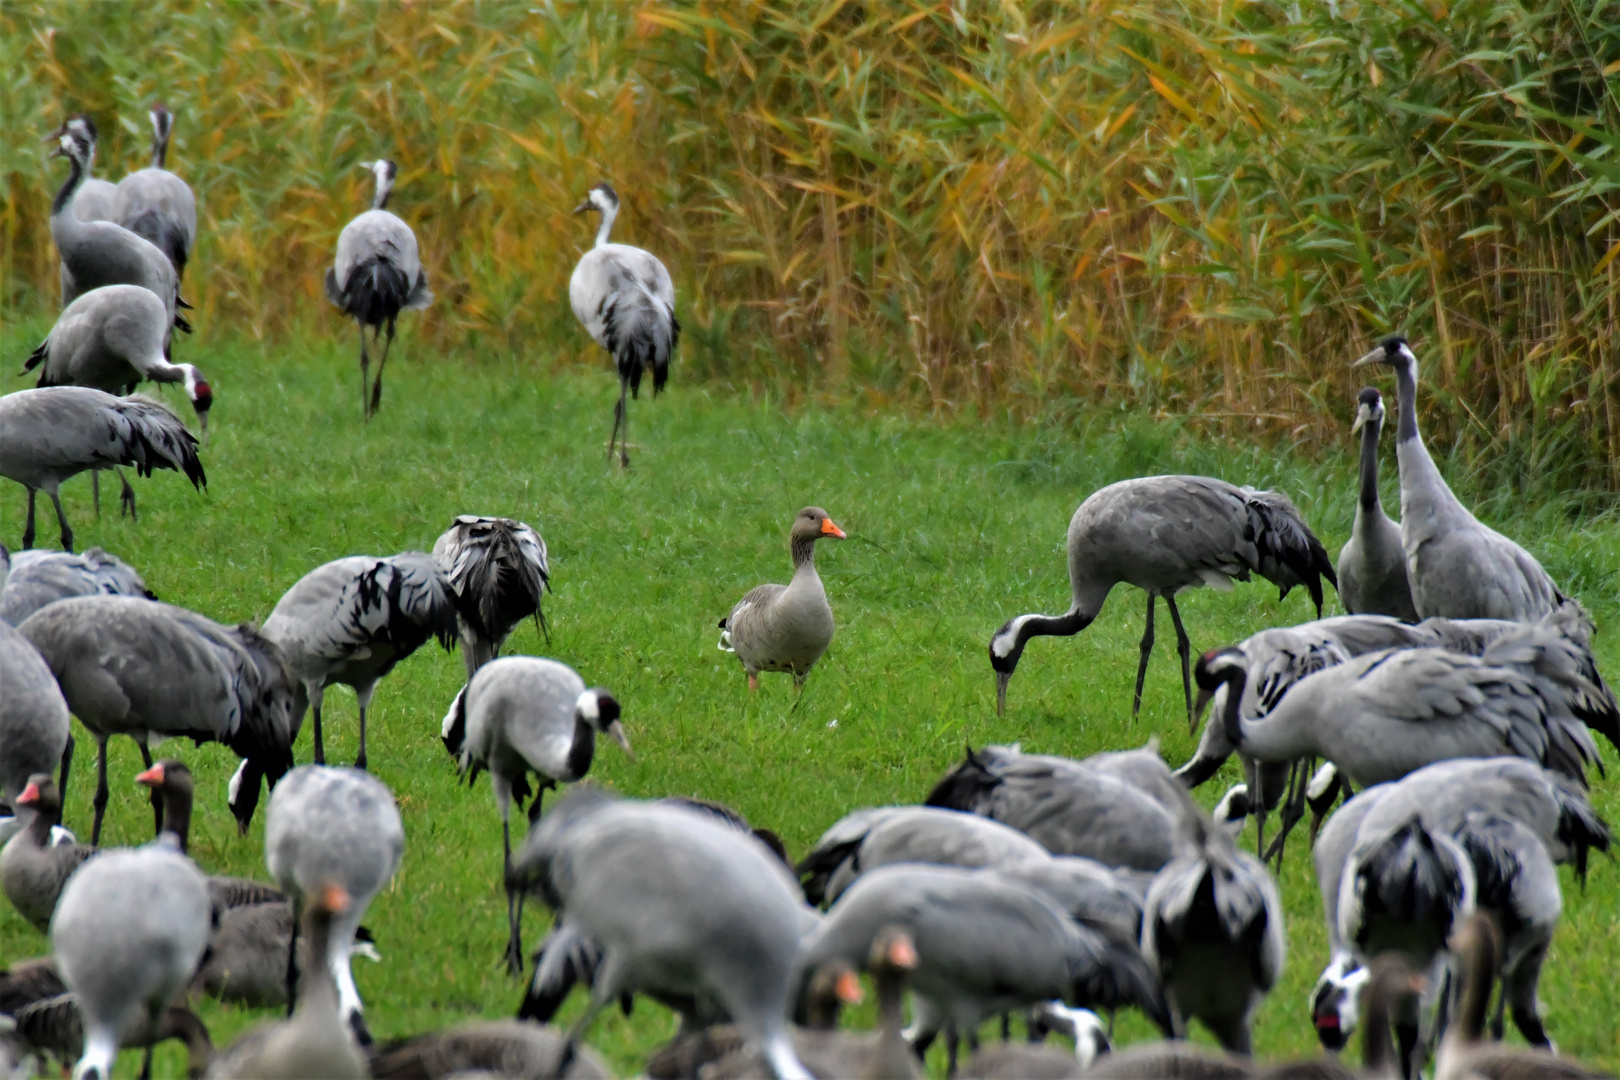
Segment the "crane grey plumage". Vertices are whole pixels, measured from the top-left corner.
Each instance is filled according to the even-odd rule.
[[[137,570],[98,546],[78,554],[41,549],[20,551],[11,557],[11,576],[0,590],[0,621],[16,626],[42,607],[68,597],[94,595],[125,595],[156,599]]]
[[[93,174],[94,159],[98,144],[98,129],[86,114],[74,114],[64,123],[64,127],[77,133],[87,141],[89,149],[84,169],[84,177],[71,202],[72,212],[78,220],[84,222],[113,220],[111,209],[116,185],[108,181],[96,178]],[[62,268],[64,301],[70,286],[65,264]]]
[[[325,688],[340,683],[356,690],[359,713],[359,743],[355,768],[366,769],[366,713],[379,680],[433,637],[447,651],[455,647],[456,617],[449,585],[432,556],[414,550],[388,557],[357,555],[334,560],[312,570],[286,591],[262,626],[262,635],[278,644],[293,676],[302,682],[312,710],[314,763],[324,764],[322,710]]]
[[[1383,510],[1378,485],[1378,448],[1385,412],[1379,392],[1371,387],[1361,390],[1351,434],[1360,436],[1358,501],[1351,536],[1340,552],[1337,566],[1338,592],[1347,612],[1354,614],[1380,614],[1415,623],[1419,619],[1411,594],[1399,524],[1390,520]]]
[[[1513,541],[1479,522],[1451,491],[1422,441],[1416,418],[1417,359],[1403,336],[1391,335],[1352,366],[1380,363],[1393,367],[1396,378],[1398,405],[1397,456],[1400,470],[1402,542],[1414,605],[1420,617],[1443,616],[1455,619],[1484,618],[1524,621],[1537,620],[1561,604],[1566,598],[1535,558]]]
[[[81,386],[26,390],[0,397],[0,474],[23,485],[28,491],[28,508],[22,546],[31,548],[35,534],[35,507],[37,492],[44,491],[55,506],[64,549],[72,552],[72,533],[60,504],[60,483],[82,472],[119,465],[133,466],[139,476],[150,476],[154,469],[168,469],[183,473],[199,491],[206,483],[206,474],[197,453],[198,441],[167,406],[138,394],[122,398]]]
[[[1244,754],[1260,761],[1291,761],[1304,756],[1323,756],[1359,787],[1396,779],[1424,765],[1452,758],[1515,755],[1529,758],[1584,784],[1584,764],[1599,759],[1590,729],[1578,713],[1603,700],[1603,692],[1581,674],[1581,649],[1566,639],[1553,615],[1496,639],[1478,659],[1436,648],[1379,651],[1361,656],[1301,679],[1263,720],[1244,719],[1238,706],[1247,678],[1248,660],[1241,651],[1229,648],[1206,653],[1199,661],[1197,675],[1203,698],[1223,683],[1229,687],[1224,722],[1229,740]],[[1612,723],[1612,708],[1599,707],[1595,722]]]
[[[165,253],[146,239],[111,221],[82,221],[71,211],[76,192],[82,185],[93,149],[83,127],[68,122],[50,136],[58,141],[52,155],[69,158],[70,172],[51,207],[50,229],[63,265],[64,307],[87,291],[108,285],[127,284],[148,288],[163,302],[172,326],[190,332],[190,325],[176,309],[187,306],[179,295],[179,278]]]
[[[976,752],[970,749],[965,761],[939,780],[925,804],[981,815],[1023,832],[1054,854],[1084,856],[1108,866],[1155,871],[1171,858],[1179,818],[1194,811],[1184,791],[1172,791],[1173,802],[1168,806],[1146,790],[1086,761],[1020,753],[1017,746],[987,746]]]
[[[52,950],[65,985],[76,995],[85,1030],[84,1052],[73,1073],[80,1080],[109,1080],[124,1031],[144,1019],[146,1028],[154,1027],[201,960],[211,929],[209,901],[203,878],[192,863],[168,844],[160,843],[137,849],[107,851],[85,864],[66,885],[51,925]]]
[[[265,856],[271,875],[292,899],[300,915],[322,888],[333,883],[342,886],[349,899],[343,911],[333,913],[326,962],[338,992],[341,1014],[363,1046],[372,1042],[363,1019],[363,1005],[352,977],[351,960],[356,933],[367,906],[398,870],[406,841],[397,805],[385,784],[361,770],[309,765],[293,769],[272,793],[266,824]],[[293,954],[288,954],[289,1001],[298,998],[293,989]]]
[[[1073,636],[1086,628],[1099,613],[1111,589],[1121,582],[1143,589],[1148,595],[1147,622],[1141,645],[1132,715],[1138,711],[1152,641],[1155,600],[1162,595],[1175,623],[1189,720],[1193,717],[1190,677],[1190,644],[1174,598],[1178,591],[1201,586],[1229,589],[1233,581],[1246,581],[1256,573],[1277,585],[1283,597],[1296,585],[1305,586],[1321,616],[1323,578],[1336,587],[1335,571],[1323,547],[1286,496],[1204,477],[1167,475],[1120,481],[1091,494],[1077,509],[1069,525],[1067,547],[1072,603],[1062,616],[1024,614],[1007,621],[990,640],[989,654],[996,675],[998,713],[1004,709],[1006,688],[1030,637],[1042,635]]]
[[[1078,923],[1134,946],[1140,941],[1143,903],[1153,875],[1110,868],[1093,860],[1077,856],[1055,856],[1049,860],[1014,863],[990,871],[1043,892]]]
[[[655,255],[634,246],[609,243],[608,237],[621,204],[615,190],[606,181],[594,185],[574,213],[600,212],[601,220],[593,247],[581,259],[572,274],[569,287],[570,304],[574,314],[593,340],[613,357],[621,386],[607,455],[611,463],[615,442],[619,444],[621,466],[629,467],[626,393],[636,398],[644,372],[651,370],[655,397],[664,387],[681,328],[674,314],[675,291],[668,270]]]
[[[530,796],[529,773],[538,780],[528,812],[531,823],[539,818],[544,789],[581,780],[591,767],[597,733],[612,736],[628,754],[631,748],[620,717],[620,703],[603,687],[588,688],[577,672],[557,660],[515,656],[496,659],[478,669],[454,700],[442,727],[442,739],[470,785],[480,771],[489,771],[503,833],[503,883],[511,875],[510,813],[514,795],[520,804]],[[522,973],[521,893],[508,888],[509,939],[506,956],[509,972]]]
[[[37,611],[17,630],[38,648],[61,687],[69,708],[98,742],[98,776],[92,844],[97,844],[108,797],[106,747],[112,735],[127,735],[137,742],[147,768],[152,764],[148,744],[150,738],[185,736],[198,743],[220,741],[244,759],[231,783],[229,801],[240,830],[245,832],[259,800],[261,778],[273,786],[292,765],[292,749],[305,707],[301,686],[292,678],[277,647],[247,624],[229,628],[185,609],[135,597],[95,596],[65,599]]]
[[[424,310],[433,299],[420,259],[416,237],[406,222],[385,209],[397,175],[397,166],[390,160],[358,163],[375,175],[376,187],[372,208],[351,220],[339,235],[334,264],[325,275],[325,292],[330,301],[356,320],[360,333],[363,414],[367,419],[379,409],[383,371],[394,336],[397,317],[402,310]],[[368,387],[370,360],[365,337],[365,327],[374,327],[374,343],[387,331],[375,381]]]
[[[153,128],[152,164],[127,176],[118,183],[112,200],[109,217],[123,227],[143,237],[164,252],[174,269],[177,280],[183,277],[189,254],[195,245],[197,218],[195,197],[188,184],[165,168],[167,151],[172,132],[173,114],[159,101],[148,110]]]
[[[547,631],[541,603],[550,578],[547,548],[539,530],[510,518],[460,515],[434,543],[433,557],[450,586],[463,646],[463,656],[469,680],[479,667],[497,657],[511,631],[524,619],[532,617],[543,632]]]
[[[1047,863],[1052,855],[1036,841],[1019,830],[975,814],[932,807],[893,806],[854,811],[829,827],[796,868],[806,898],[813,904],[833,904],[863,872],[891,863],[916,862],[971,868],[1000,868],[1031,862]]]
[[[795,572],[788,586],[770,583],[753,587],[718,624],[722,632],[719,649],[735,653],[744,668],[750,690],[757,690],[760,671],[791,672],[797,688],[801,688],[810,669],[823,656],[835,633],[835,620],[814,562],[814,543],[821,538],[844,539],[847,534],[819,507],[806,507],[797,514],[790,529],[790,553]]]
[[[558,927],[600,947],[602,958],[593,983],[591,1003],[569,1033],[576,1042],[602,1007],[628,993],[650,992],[689,996],[714,1002],[737,1024],[751,1048],[764,1053],[780,1080],[805,1080],[809,1075],[793,1052],[786,1021],[798,942],[819,920],[804,904],[791,874],[762,844],[705,813],[674,806],[616,800],[597,790],[575,787],[536,823],[513,863],[514,885],[535,891],[558,912]],[[551,973],[543,965],[535,975],[541,986]]]
[[[0,853],[0,887],[19,914],[40,932],[46,931],[66,883],[81,865],[97,853],[95,848],[74,842],[53,843],[53,826],[60,820],[62,805],[61,792],[48,773],[42,772],[30,776],[26,785],[13,801],[24,821],[22,829],[12,836]]]
[[[1238,850],[1226,833],[1200,814],[1188,819],[1178,840],[1176,857],[1160,869],[1148,891],[1143,913],[1142,952],[1163,982],[1175,1038],[1185,1038],[1187,1019],[1199,1017],[1229,1052],[1250,1054],[1252,1016],[1281,974],[1287,948],[1281,901],[1275,882],[1258,859]]]
[[[875,937],[888,927],[902,927],[913,939],[918,960],[909,978],[915,999],[914,1022],[907,1036],[920,1054],[943,1030],[953,1071],[958,1038],[975,1043],[978,1026],[985,1018],[1053,999],[1088,1007],[1138,1006],[1159,1026],[1169,1028],[1164,1001],[1150,964],[1135,947],[1076,924],[1045,893],[991,871],[972,871],[946,866],[895,865],[868,871],[832,907],[826,918],[805,937],[800,952],[801,979],[835,959],[865,966]]]
[[[71,757],[71,739],[68,706],[47,664],[29,640],[0,618],[0,792],[8,802],[16,798],[27,785],[31,776],[62,767],[64,782]]]

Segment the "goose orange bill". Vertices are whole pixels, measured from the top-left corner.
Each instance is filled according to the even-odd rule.
[[[838,976],[835,987],[836,996],[842,1002],[850,1005],[859,1004],[865,996],[857,975],[852,970],[845,970]]]
[[[319,892],[320,901],[324,909],[329,913],[336,914],[343,912],[348,908],[350,901],[349,893],[340,885],[335,883],[328,883]]]
[[[40,798],[40,791],[38,785],[33,782],[29,782],[25,788],[15,801],[19,805],[31,805],[38,802]]]
[[[822,522],[820,530],[822,534],[840,539],[846,538],[846,533],[829,518],[825,518]]]
[[[889,943],[888,952],[888,959],[895,967],[908,970],[914,968],[917,963],[917,954],[911,938],[907,935],[899,934]]]
[[[165,771],[162,763],[157,763],[136,777],[137,783],[152,787],[161,786],[165,781]]]

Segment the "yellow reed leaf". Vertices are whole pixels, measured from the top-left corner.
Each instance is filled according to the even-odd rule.
[[[1157,76],[1150,73],[1148,77],[1150,83],[1157,93],[1192,122],[1196,124],[1201,122],[1200,116],[1189,102]]]

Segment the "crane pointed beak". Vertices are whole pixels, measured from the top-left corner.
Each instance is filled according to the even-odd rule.
[[[1351,429],[1351,434],[1356,435],[1364,428],[1370,418],[1370,410],[1363,406],[1359,407]]]
[[[616,720],[607,727],[607,732],[618,743],[625,754],[633,763],[636,759],[631,747],[625,729],[620,721]]]
[[[1003,716],[1005,709],[1007,686],[1011,677],[1011,672],[996,672],[997,716]]]
[[[1213,691],[1201,688],[1195,699],[1189,733],[1196,734],[1202,720],[1203,715],[1213,695]]]
[[[579,215],[585,213],[593,208],[593,204],[588,200],[583,202],[571,212],[575,215]]]
[[[1383,347],[1380,346],[1360,358],[1353,363],[1350,368],[1354,369],[1371,364],[1382,362],[1386,359],[1386,353]]]
[[[374,167],[375,162],[367,161],[362,161],[357,163],[357,167],[361,168],[367,171],[371,171]]]

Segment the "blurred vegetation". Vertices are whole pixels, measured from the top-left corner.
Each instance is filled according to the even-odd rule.
[[[809,393],[934,410],[1063,420],[1099,405],[1189,419],[1212,435],[1339,446],[1356,387],[1347,365],[1380,333],[1405,331],[1424,359],[1426,430],[1484,489],[1620,491],[1615,325],[1620,118],[1611,89],[1620,67],[1620,4],[1593,0],[1208,4],[1199,0],[983,4],[842,2],[516,3],[49,4],[14,1],[0,8],[5,205],[0,215],[0,273],[8,312],[55,302],[47,203],[64,172],[37,142],[69,111],[88,111],[102,126],[101,173],[115,178],[145,160],[145,104],[161,96],[178,115],[171,165],[200,192],[201,246],[185,286],[203,336],[223,323],[280,340],[296,327],[339,325],[318,284],[341,224],[365,205],[371,185],[354,163],[381,154],[401,164],[395,208],[417,228],[438,299],[421,326],[443,348],[492,344],[546,364],[600,361],[563,302],[567,276],[591,233],[568,213],[594,180],[610,177],[627,205],[617,236],[659,252],[678,280],[684,370],[796,399]]]

